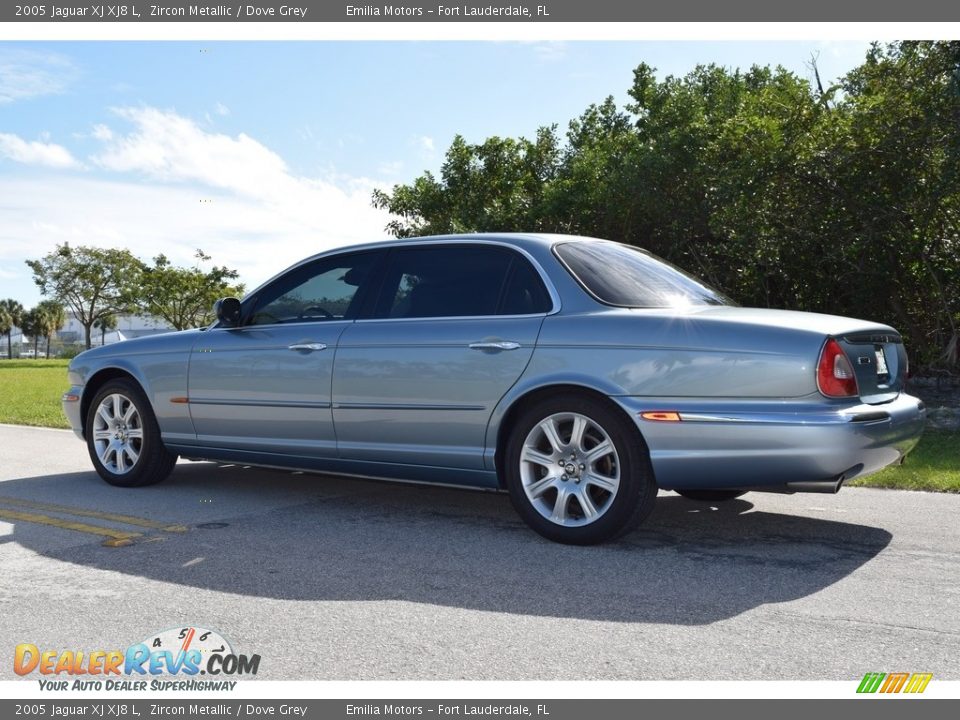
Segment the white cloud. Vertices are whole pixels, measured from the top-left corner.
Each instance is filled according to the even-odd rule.
[[[107,141],[113,138],[112,130],[106,125],[102,124],[96,124],[93,129],[92,135],[96,140]]]
[[[193,121],[175,113],[148,108],[119,109],[118,114],[131,128],[93,129],[103,147],[91,160],[107,172],[107,179],[52,173],[48,177],[16,178],[0,176],[0,195],[3,199],[4,219],[0,226],[0,264],[10,268],[22,265],[24,259],[40,257],[61,243],[127,248],[145,260],[161,252],[178,264],[192,264],[194,251],[200,247],[218,263],[238,269],[250,289],[299,259],[333,247],[383,239],[388,215],[370,206],[371,190],[385,184],[365,178],[332,176],[306,177],[295,174],[277,154],[248,135],[229,136],[204,130]]]
[[[14,134],[0,133],[0,157],[5,157],[19,163],[57,168],[68,168],[78,166],[77,162],[66,148],[57,144],[39,141],[26,141]]]
[[[230,110],[227,106],[220,102],[217,102],[214,109],[217,115],[226,116],[230,115]]]
[[[125,136],[114,130],[112,139],[105,142],[103,151],[91,159],[101,167],[117,172],[132,172],[150,179],[171,183],[195,183],[249,200],[312,227],[322,218],[322,222],[342,225],[342,230],[352,237],[359,234],[351,227],[356,223],[361,229],[360,234],[367,235],[374,227],[380,235],[386,218],[368,206],[370,194],[376,183],[371,180],[352,178],[347,183],[341,179],[311,178],[295,175],[280,156],[253,138],[243,133],[235,136],[206,131],[193,121],[174,112],[148,108],[121,108],[114,112],[133,124],[133,130]]]
[[[250,289],[303,257],[337,246],[384,239],[385,214],[369,206],[370,188],[350,194],[341,193],[337,203],[324,196],[308,207],[279,208],[244,198],[196,187],[95,180],[87,176],[63,176],[25,180],[0,177],[0,197],[4,197],[4,221],[0,226],[0,265],[7,268],[19,267],[25,259],[39,258],[61,243],[126,248],[145,261],[162,252],[178,264],[191,265],[196,248],[202,248],[216,263],[238,269]]]
[[[0,105],[46,95],[62,93],[78,73],[71,60],[62,55],[6,48],[0,48]]]
[[[104,150],[90,159],[105,169],[120,172],[134,172],[157,180],[179,182],[199,182],[209,186],[263,199],[266,193],[281,198],[298,191],[298,181],[290,175],[281,157],[244,133],[235,137],[206,131],[193,121],[174,112],[148,108],[118,108],[115,113],[133,124],[134,130],[126,135],[115,134],[105,145]]]
[[[417,136],[416,141],[417,145],[423,150],[429,153],[434,152],[435,148],[435,144],[433,138],[428,136]]]

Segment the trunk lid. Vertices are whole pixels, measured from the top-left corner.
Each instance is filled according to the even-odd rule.
[[[857,383],[860,399],[867,404],[881,404],[895,400],[904,389],[907,379],[907,355],[901,336],[891,327],[875,322],[840,316],[774,309],[745,308],[733,306],[707,306],[688,309],[689,316],[750,327],[790,328],[795,331],[812,333],[823,338],[822,342],[831,337],[837,340],[852,366]]]
[[[890,330],[879,329],[875,331],[863,331],[837,336],[837,340],[843,349],[853,369],[856,378],[861,400],[868,404],[882,404],[896,399],[904,388],[907,378],[907,357],[902,338],[896,333]]]

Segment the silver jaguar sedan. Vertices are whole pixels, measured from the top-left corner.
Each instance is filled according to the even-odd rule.
[[[908,360],[900,335],[887,325],[835,316],[739,307],[715,290],[643,250],[604,240],[543,234],[489,234],[395,240],[334,250],[303,260],[244,297],[217,302],[217,321],[207,328],[127,341],[86,351],[72,361],[63,406],[74,430],[87,444],[95,469],[109,483],[127,488],[155,483],[170,475],[178,456],[364,477],[506,490],[520,516],[541,536],[575,545],[602,542],[631,529],[650,513],[659,488],[694,499],[720,501],[751,491],[836,493],[844,482],[901,461],[916,443],[924,427],[924,404],[903,392]]]

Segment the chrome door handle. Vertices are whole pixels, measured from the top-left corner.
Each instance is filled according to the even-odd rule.
[[[485,341],[483,342],[476,342],[468,344],[470,349],[483,350],[514,350],[520,347],[519,343],[511,341]]]
[[[289,345],[287,349],[295,351],[308,351],[306,352],[318,351],[326,349],[327,345],[323,343],[314,342],[312,343],[300,343]]]

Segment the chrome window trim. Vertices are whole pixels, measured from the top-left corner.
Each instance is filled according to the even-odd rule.
[[[219,327],[218,322],[205,330],[207,331],[229,331],[240,332],[257,329],[280,328],[289,328],[303,326],[317,327],[318,326],[330,326],[339,323],[346,325],[356,322],[352,319],[337,318],[333,319],[291,322],[287,323],[279,323],[248,325],[244,325],[237,327]],[[282,347],[277,344],[276,348]]]
[[[400,322],[433,321],[466,321],[471,320],[508,319],[541,318],[559,311],[557,310],[546,313],[538,313],[518,315],[482,315],[460,316],[431,316],[408,318],[370,318],[358,319],[354,321],[356,324],[365,323]]]
[[[452,236],[444,239],[417,242],[416,239],[408,239],[378,242],[346,248],[336,249],[307,258],[277,274],[250,292],[249,295],[256,295],[275,281],[309,263],[337,256],[370,250],[386,250],[403,247],[427,247],[447,245],[485,245],[499,247],[519,253],[531,263],[544,285],[550,298],[552,306],[548,312],[517,315],[445,316],[414,318],[367,318],[352,320],[340,320],[334,322],[385,322],[446,319],[455,320],[501,318],[508,319],[543,317],[559,313],[562,308],[561,299],[549,275],[538,260],[525,249],[507,241],[494,239],[462,238]],[[294,323],[282,323],[270,325],[243,326],[239,328],[220,328],[216,322],[208,329],[240,330],[250,327],[290,327]],[[329,321],[318,321],[310,324],[324,323]]]

